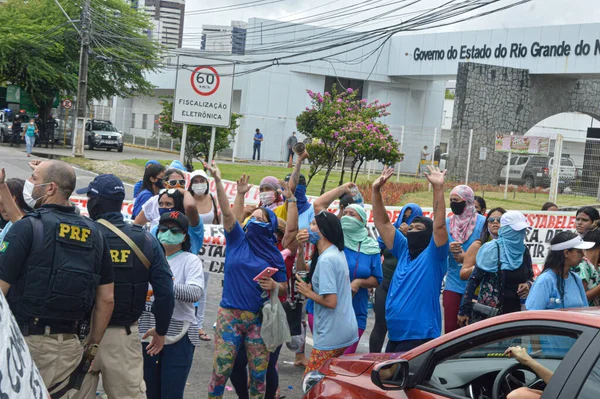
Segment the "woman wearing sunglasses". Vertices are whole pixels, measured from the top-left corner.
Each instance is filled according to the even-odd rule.
[[[144,377],[147,388],[146,394],[149,399],[183,398],[187,379],[192,363],[195,347],[201,344],[198,336],[194,303],[201,298],[204,286],[202,261],[195,255],[189,252],[191,244],[188,233],[189,225],[188,219],[182,212],[176,211],[162,213],[157,230],[156,237],[164,248],[173,277],[175,300],[173,313],[162,352],[155,356],[148,355],[146,348],[151,342],[144,342]],[[154,315],[150,311],[152,305],[152,287],[150,287],[147,298],[146,309],[140,319],[139,332],[143,335],[149,330],[155,327]]]
[[[520,311],[533,282],[533,273],[531,256],[524,243],[527,230],[530,226],[523,214],[516,211],[508,211],[501,216],[497,239],[486,243],[481,247],[476,257],[476,265],[468,281],[458,315],[458,326],[468,325],[473,316],[473,302],[476,298],[475,292],[477,288],[481,286],[477,301],[497,309],[502,314]]]
[[[227,246],[225,258],[223,292],[217,315],[215,335],[213,370],[209,388],[209,398],[221,398],[224,393],[225,385],[231,374],[238,351],[243,344],[247,357],[250,377],[249,392],[251,398],[264,397],[266,388],[265,379],[269,361],[269,353],[261,336],[262,316],[261,310],[267,299],[265,295],[279,284],[279,292],[287,292],[286,270],[283,258],[276,244],[275,234],[278,228],[277,216],[271,211],[265,208],[259,208],[254,211],[243,229],[234,215],[221,180],[221,173],[214,161],[210,167],[205,165],[213,177],[215,182]],[[276,274],[256,281],[254,279],[269,267],[276,268]]]

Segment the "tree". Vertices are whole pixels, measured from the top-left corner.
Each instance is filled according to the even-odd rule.
[[[188,125],[186,140],[185,159],[185,165],[191,164],[194,159],[202,159],[207,163],[210,148],[211,130],[212,128],[208,126]],[[160,132],[166,134],[175,139],[182,139],[183,124],[174,122],[172,120],[173,102],[171,101],[172,97],[163,97],[161,103],[163,107],[158,120],[159,128]],[[216,128],[214,148],[215,155],[220,151],[228,148],[235,137],[235,131],[239,126],[238,119],[243,118],[241,114],[232,113],[231,118],[231,123],[229,128]]]
[[[320,170],[325,169],[325,176],[321,190],[323,194],[331,171],[337,162],[341,161],[342,169],[340,185],[344,182],[345,170],[346,157],[353,157],[351,178],[355,181],[361,166],[365,161],[378,160],[387,164],[394,164],[402,157],[398,150],[398,144],[390,133],[386,125],[379,120],[383,117],[389,115],[387,111],[388,103],[383,104],[376,100],[370,103],[365,99],[359,99],[356,92],[350,88],[339,94],[335,85],[331,92],[317,93],[307,90],[312,103],[312,107],[307,107],[296,119],[298,130],[314,141],[309,149],[310,155],[311,169],[309,179]],[[358,165],[355,173],[354,169]]]
[[[67,19],[54,0],[9,0],[0,7],[0,81],[19,85],[27,92],[38,107],[40,114],[45,115],[49,110],[55,94],[60,90],[69,97],[77,92],[80,52],[80,22],[75,22],[76,29]],[[160,59],[160,45],[148,36],[153,26],[146,14],[134,8],[125,0],[91,0],[91,17],[92,21],[88,81],[88,99],[100,99],[117,95],[123,97],[150,92],[152,87],[143,73],[157,69]],[[79,20],[83,0],[60,1],[60,3],[72,20]]]

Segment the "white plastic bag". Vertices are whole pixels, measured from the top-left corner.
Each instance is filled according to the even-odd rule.
[[[270,292],[270,301],[265,304],[262,311],[263,317],[261,329],[261,337],[270,352],[274,352],[280,345],[291,341],[291,336],[289,327],[284,309],[278,297],[279,285],[278,283],[275,289]]]

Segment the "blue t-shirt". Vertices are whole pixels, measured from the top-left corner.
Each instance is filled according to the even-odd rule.
[[[143,181],[141,180],[134,185],[133,192],[133,197],[134,199],[137,197],[141,190],[143,186]]]
[[[299,230],[308,229],[310,228],[310,223],[314,220],[315,216],[314,208],[312,204],[311,204],[309,208],[308,208],[302,213],[298,215],[298,228]]]
[[[314,308],[314,348],[321,350],[332,350],[347,347],[358,341],[358,327],[352,304],[352,295],[348,268],[345,255],[332,245],[319,256],[316,268],[312,278],[313,291],[320,295],[337,294],[337,304],[335,308],[331,309],[315,303]]]
[[[345,247],[344,252],[348,265],[350,276],[350,282],[357,278],[362,279],[366,279],[372,276],[377,278],[378,283],[381,284],[383,276],[382,271],[381,258],[380,254],[367,255],[363,253],[359,253]],[[368,311],[369,290],[365,288],[360,288],[353,298],[352,302],[359,329],[366,330]]]
[[[204,238],[204,225],[202,220],[200,217],[198,226],[190,226],[188,229],[188,234],[190,237],[190,242],[191,246],[190,249],[190,253],[197,255],[202,247]],[[152,236],[156,237],[158,225],[154,225],[150,231]]]
[[[263,291],[258,283],[252,280],[267,267],[277,267],[254,255],[250,248],[244,232],[237,221],[230,233],[225,230],[226,245],[226,249],[224,269],[224,278],[222,298],[220,306],[224,308],[237,309],[254,312],[258,312],[263,305],[266,299],[261,297]],[[272,278],[278,282],[287,282],[285,266],[283,266]]]
[[[138,195],[135,199],[134,201],[132,213],[132,220],[135,219],[142,209],[142,207],[148,200],[154,196],[154,194],[150,191],[147,189],[143,189]]]
[[[564,298],[561,298],[557,286],[557,277],[555,273],[549,270],[544,272],[537,277],[532,286],[526,301],[526,306],[527,310],[538,310],[587,307],[588,303],[583,285],[581,279],[576,273],[570,272],[568,277],[564,281]],[[559,302],[555,301],[559,298]]]
[[[414,261],[410,258],[407,238],[396,229],[393,248],[391,250],[392,255],[398,259],[398,263],[391,281],[386,300],[386,317],[389,340],[397,341],[438,338],[441,334],[441,319],[440,294],[442,281],[447,269],[447,260],[449,249],[449,243],[437,248],[433,236],[429,245]]]
[[[463,295],[468,281],[460,279],[461,264],[458,264],[450,252],[448,255],[448,268],[446,277],[445,290],[451,291]],[[462,244],[463,251],[466,252],[473,242],[479,239],[485,226],[485,217],[478,214],[475,228],[468,240]],[[447,231],[450,232],[450,219],[448,218],[446,222]],[[449,234],[449,243],[455,242],[454,238]]]
[[[255,133],[254,136],[254,144],[255,146],[259,146],[261,145],[261,141],[259,140],[263,139],[263,137],[262,133]]]

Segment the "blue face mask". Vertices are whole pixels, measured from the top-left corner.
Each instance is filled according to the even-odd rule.
[[[249,228],[252,229],[253,227],[268,228],[269,224],[265,222],[262,222],[258,221],[254,218],[250,218],[244,227],[244,231],[246,232]]]
[[[310,231],[309,232],[309,237],[308,239],[311,244],[316,245],[321,238],[320,234],[318,232]]]
[[[162,217],[163,214],[173,212],[173,208],[159,208],[159,213]]]

